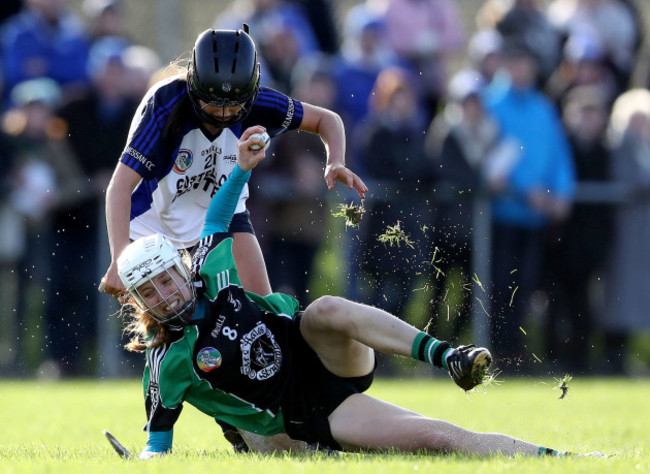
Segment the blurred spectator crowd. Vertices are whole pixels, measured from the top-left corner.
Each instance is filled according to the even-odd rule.
[[[346,296],[378,306],[406,318],[409,306],[420,289],[430,295],[420,309],[422,325],[456,344],[467,343],[472,311],[480,303],[488,313],[490,344],[504,373],[526,373],[540,367],[556,372],[625,374],[629,369],[625,356],[630,335],[650,329],[650,290],[650,80],[641,11],[635,0],[486,0],[473,2],[473,25],[467,25],[455,0],[369,0],[352,3],[342,16],[328,0],[240,0],[216,13],[209,27],[235,29],[247,22],[260,51],[263,84],[340,114],[346,125],[349,167],[362,177],[371,190],[363,203],[366,213],[358,226],[341,230],[335,271]],[[0,155],[5,171],[0,179],[0,366],[3,375],[26,376],[42,373],[69,376],[97,375],[102,319],[111,318],[96,289],[107,258],[103,206],[105,189],[124,145],[134,110],[162,65],[155,51],[132,41],[125,27],[126,1],[84,0],[80,11],[73,11],[66,0],[4,0],[0,12]],[[310,285],[317,277],[317,258],[340,223],[331,217],[334,206],[354,201],[352,193],[328,193],[323,181],[325,148],[317,136],[299,132],[279,136],[272,141],[271,156],[254,172],[249,203],[274,289],[295,295],[304,305],[317,296]],[[397,224],[413,244],[387,245],[377,239]],[[488,259],[490,281],[479,281],[474,271],[475,258]],[[478,229],[475,209],[487,209],[491,225]],[[489,254],[482,256],[473,251],[478,238],[488,242]],[[117,375],[132,375],[135,367],[127,363]],[[478,284],[484,291],[482,301],[471,292]]]

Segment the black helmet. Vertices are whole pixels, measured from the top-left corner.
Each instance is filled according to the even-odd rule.
[[[248,28],[244,24],[244,30],[218,30],[208,29],[199,36],[194,47],[187,77],[189,95],[195,111],[200,118],[214,126],[221,128],[231,126],[242,121],[248,114],[259,90],[260,66],[257,60],[257,51],[253,40],[247,32]],[[239,112],[229,120],[219,121],[202,109],[199,100],[211,105],[230,107],[244,104]]]

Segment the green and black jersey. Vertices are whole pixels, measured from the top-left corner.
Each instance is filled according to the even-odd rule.
[[[174,332],[170,343],[147,351],[143,384],[148,421],[147,431],[170,431],[181,412],[183,402],[187,402],[206,414],[248,431],[264,435],[270,435],[285,432],[280,403],[290,379],[291,354],[288,348],[295,330],[294,317],[300,309],[297,300],[288,295],[277,293],[264,297],[244,291],[240,283],[232,254],[232,237],[225,232],[202,238],[192,256],[198,294],[196,312],[189,325]]]

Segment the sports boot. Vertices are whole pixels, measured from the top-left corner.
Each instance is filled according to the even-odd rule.
[[[479,347],[478,349],[475,345],[464,345],[456,348],[446,359],[450,375],[456,384],[467,392],[483,382],[493,358],[486,348]]]

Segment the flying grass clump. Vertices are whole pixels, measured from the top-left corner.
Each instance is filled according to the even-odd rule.
[[[558,383],[558,384],[555,388],[561,391],[561,394],[558,399],[563,399],[567,396],[568,392],[569,389],[568,384],[572,379],[573,378],[570,374],[565,374],[563,378],[559,379],[555,379]]]
[[[350,204],[339,204],[339,211],[331,215],[334,217],[341,217],[345,218],[346,227],[358,227],[361,220],[366,211],[364,207],[363,202],[361,204],[357,205],[351,202]]]
[[[497,378],[501,372],[497,370],[493,371],[486,370],[483,375],[483,379],[481,385],[481,386],[485,388],[492,386],[498,386],[503,382]]]
[[[484,390],[492,386],[496,386],[501,385],[503,381],[497,378],[501,372],[497,370],[492,371],[486,370],[482,375],[482,382],[477,388],[479,387]]]
[[[497,379],[497,377],[501,372],[495,369],[490,370],[489,366],[481,366],[483,367],[478,367],[475,375],[476,379],[479,383],[478,387],[486,388],[493,385],[498,385],[502,382]]]
[[[400,246],[401,243],[403,243],[410,248],[414,248],[414,242],[410,240],[410,237],[401,228],[401,224],[399,220],[395,225],[387,227],[385,233],[378,236],[378,241],[382,243],[387,244],[391,246],[395,245]]]
[[[501,373],[501,371],[495,369],[491,370],[485,366],[476,376],[481,381],[478,385],[471,390],[467,391],[464,391],[466,396],[469,398],[469,396],[475,393],[487,393],[487,388],[494,386],[500,386],[504,381],[497,378]]]

